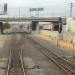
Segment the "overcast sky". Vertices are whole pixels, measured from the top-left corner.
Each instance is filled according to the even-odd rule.
[[[0,4],[7,3],[8,3],[8,14],[11,15],[18,16],[19,14],[19,7],[20,9],[20,16],[29,16],[30,15],[29,10],[29,8],[34,7],[38,7],[36,8],[40,7],[43,7],[44,9],[45,10],[40,12],[40,16],[69,16],[70,8],[70,3],[73,2],[74,4],[74,6],[75,6],[75,0],[0,0]],[[75,11],[75,7],[74,8],[73,6],[73,16],[75,16],[75,13],[74,15]],[[36,12],[32,12],[31,15],[34,16],[36,15]]]

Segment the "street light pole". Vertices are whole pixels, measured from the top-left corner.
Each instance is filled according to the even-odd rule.
[[[20,7],[19,9],[19,19],[20,17]]]
[[[20,20],[20,9],[20,7],[18,12],[19,14],[18,16]],[[20,24],[19,21],[18,24]]]
[[[30,12],[30,18],[31,16],[31,10]]]
[[[39,17],[39,10],[36,11],[36,16]]]
[[[70,3],[70,17],[72,17],[72,13],[73,3]]]

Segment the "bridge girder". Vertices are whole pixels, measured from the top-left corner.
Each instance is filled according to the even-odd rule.
[[[46,22],[59,22],[59,17],[53,17],[49,18],[51,17],[47,18],[39,18],[41,17],[38,18],[34,17],[30,18],[32,17],[29,17],[25,18],[0,18],[0,21],[3,22],[22,22],[29,21],[33,21]],[[65,22],[65,18],[62,18],[62,21]]]

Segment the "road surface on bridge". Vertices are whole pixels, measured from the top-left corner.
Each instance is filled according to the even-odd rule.
[[[13,17],[8,17],[10,18],[0,18],[0,21],[3,22],[19,22],[32,21],[45,22],[53,22],[58,23],[59,22],[59,18],[61,17],[15,17],[17,18]],[[64,18],[62,18],[63,23],[66,23],[66,19]]]

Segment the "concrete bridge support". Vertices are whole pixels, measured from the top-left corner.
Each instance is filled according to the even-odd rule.
[[[60,16],[59,21],[59,33],[63,32],[62,31],[62,18]]]
[[[37,26],[38,22],[36,21],[32,21],[31,27],[32,31],[33,31],[37,30]]]
[[[4,23],[0,22],[0,30],[1,34],[5,33],[3,31],[3,24]]]

